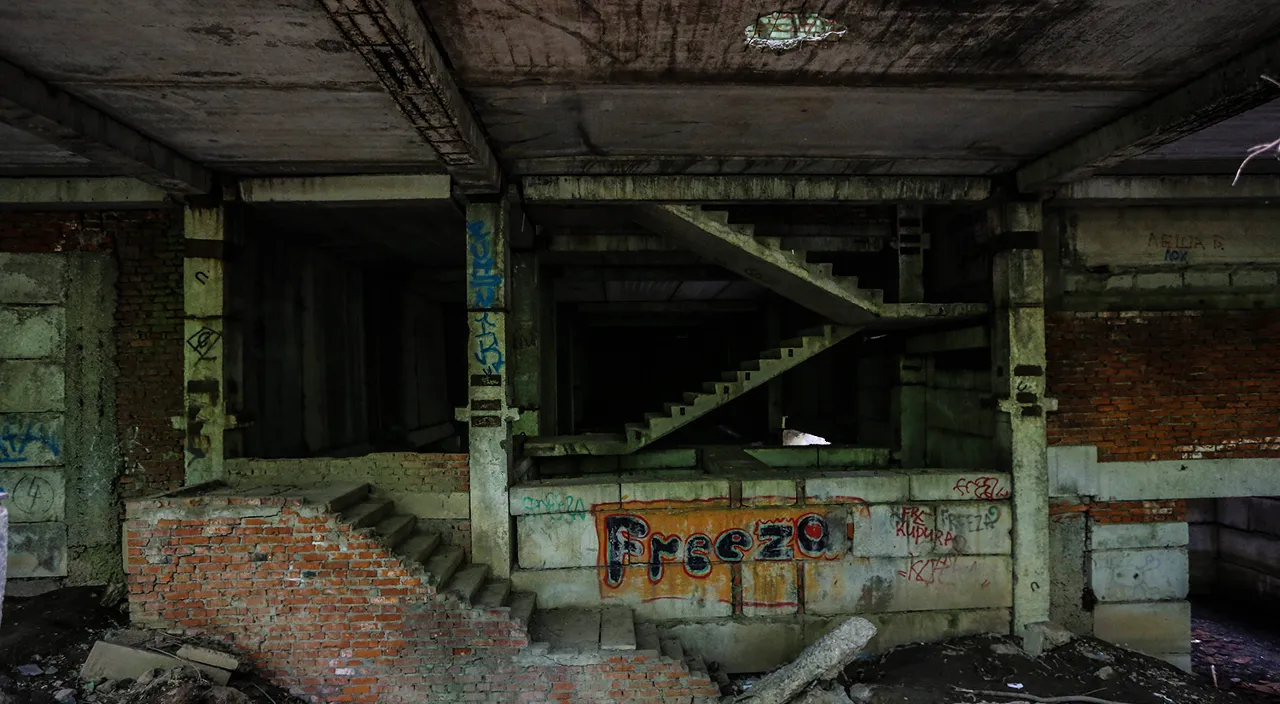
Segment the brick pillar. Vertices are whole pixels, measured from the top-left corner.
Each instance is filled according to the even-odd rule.
[[[1037,244],[1040,227],[1040,205],[1036,203],[1012,203],[992,212],[998,242],[1015,247],[996,252],[993,259],[994,311],[991,341],[994,397],[998,408],[995,440],[998,469],[1013,474],[1013,562],[1014,566],[1013,633],[1019,636],[1028,624],[1049,620],[1050,600],[1048,510],[1048,473],[1045,413],[1054,408],[1053,401],[1045,398],[1045,335],[1043,255]]]
[[[510,209],[503,203],[472,203],[467,210],[467,314],[469,331],[468,368],[469,407],[459,412],[459,419],[468,421],[471,520],[473,561],[487,564],[498,577],[509,577],[512,557],[512,533],[508,494],[512,464],[512,422],[519,415],[511,403],[511,377],[508,362],[508,245]]]
[[[225,431],[235,423],[227,414],[230,381],[239,373],[239,337],[236,330],[229,329],[226,313],[228,280],[225,265],[229,237],[228,208],[220,204],[208,206],[188,206],[184,213],[185,254],[184,259],[184,365],[185,413],[177,423],[185,429],[185,484],[190,485],[225,478]]]

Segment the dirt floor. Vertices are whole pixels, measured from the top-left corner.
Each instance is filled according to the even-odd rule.
[[[1125,704],[1249,704],[1280,701],[1262,693],[1218,690],[1206,679],[1182,671],[1162,661],[1091,639],[1078,638],[1034,660],[1018,650],[1011,637],[978,636],[941,643],[902,647],[870,660],[856,662],[846,670],[847,684],[860,682],[869,685],[871,704],[958,704],[964,702],[1002,702],[1035,701],[1029,697],[1019,700],[1018,694],[1043,698],[1085,696]],[[965,693],[961,689],[1000,694]]]
[[[174,677],[172,686],[130,687],[128,681],[118,684],[118,690],[111,693],[97,692],[78,679],[79,669],[96,641],[121,631],[128,623],[122,592],[111,592],[101,587],[63,589],[32,598],[6,598],[0,628],[0,704],[111,704],[162,701],[173,704],[211,704],[215,702],[266,704],[298,704],[302,703],[250,673],[236,673],[229,685],[244,694],[244,698],[220,699],[208,695],[210,688],[207,684],[181,681],[183,677]],[[183,687],[192,694],[186,698],[172,690]],[[156,644],[170,639],[162,633],[155,633]]]
[[[1280,611],[1273,605],[1269,607],[1248,606],[1226,601],[1197,600],[1192,602],[1192,630],[1193,670],[1203,678],[1212,681],[1215,674],[1220,687],[1271,695],[1280,702]]]

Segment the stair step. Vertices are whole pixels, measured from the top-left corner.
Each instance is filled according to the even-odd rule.
[[[722,224],[729,225],[729,214],[728,210],[714,209],[703,206],[701,211],[704,213],[711,219]]]
[[[368,499],[359,503],[343,514],[343,518],[355,528],[363,528],[375,525],[392,513],[394,509],[394,502],[386,499]]]
[[[646,422],[650,422],[654,420],[661,420],[665,419],[669,420],[671,418],[670,413],[654,413],[645,413],[644,416]]]
[[[512,618],[527,627],[530,623],[532,617],[536,606],[536,593],[530,592],[513,592],[510,596],[508,604]]]
[[[382,539],[388,547],[394,548],[411,536],[416,528],[417,517],[409,514],[393,514],[379,522],[375,527],[375,531]]]
[[[661,640],[660,650],[664,656],[668,657],[677,662],[683,663],[685,655],[682,647],[679,641],[673,638]]]
[[[307,501],[323,506],[326,511],[340,513],[366,499],[372,489],[368,483],[342,483],[317,488],[305,492],[304,496]]]
[[[415,533],[397,547],[397,552],[412,562],[425,562],[441,542],[441,537],[439,533],[427,531]]]
[[[432,584],[438,587],[446,582],[456,572],[463,561],[465,555],[463,550],[456,546],[445,546],[434,553],[426,562],[426,568],[432,579]]]
[[[660,641],[657,627],[651,623],[642,623],[636,626],[636,641],[637,649],[660,652]]]
[[[533,640],[549,643],[552,649],[599,649],[600,643],[601,610],[597,609],[571,608],[539,610],[534,617],[532,632]]]
[[[776,249],[781,249],[782,239],[781,237],[758,237],[755,241],[765,246]]]
[[[829,262],[821,262],[809,265],[809,270],[820,276],[827,277],[831,277],[833,274],[833,264]]]
[[[475,600],[475,606],[488,609],[498,608],[505,605],[507,598],[510,593],[512,585],[511,581],[507,579],[490,579],[483,586]]]
[[[487,565],[479,565],[473,564],[456,572],[442,591],[453,592],[469,603],[473,602],[488,577],[489,569]]]
[[[665,403],[664,407],[667,417],[678,418],[682,417],[688,414],[689,412],[688,404],[674,403]],[[687,398],[690,394],[686,394]]]
[[[835,326],[831,325],[823,325],[821,326],[807,328],[800,331],[799,335],[803,337],[828,337],[834,330]]]
[[[795,338],[791,338],[784,340],[780,343],[780,347],[785,349],[790,348],[798,349],[806,347],[807,340],[803,337],[797,337]]]
[[[637,644],[633,610],[627,607],[614,606],[603,608],[601,616],[601,623],[600,646],[601,650],[635,650]]]
[[[708,668],[702,656],[694,654],[685,658],[685,663],[691,672],[708,673]]]

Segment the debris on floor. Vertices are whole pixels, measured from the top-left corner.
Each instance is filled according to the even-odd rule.
[[[128,628],[120,590],[99,587],[62,589],[31,598],[6,598],[0,640],[0,704],[298,704],[302,702],[245,669],[239,657],[208,641],[179,637],[160,631]]]
[[[725,701],[765,704],[1013,704],[1032,702],[1089,702],[1108,704],[1260,704],[1280,700],[1259,692],[1216,690],[1209,679],[1185,672],[1163,661],[1092,638],[1077,637],[1065,642],[1056,637],[1046,638],[1040,657],[1029,655],[1018,638],[990,635],[961,638],[945,642],[902,646],[877,656],[863,656],[848,665],[835,679],[819,677],[791,699],[760,698],[760,685],[767,677],[734,678],[735,696]]]
[[[1217,680],[1219,687],[1273,697],[1273,701],[1280,702],[1280,618],[1263,619],[1266,609],[1258,609],[1248,604],[1233,603],[1223,600],[1200,599],[1193,601],[1191,630],[1193,670],[1204,679]]]

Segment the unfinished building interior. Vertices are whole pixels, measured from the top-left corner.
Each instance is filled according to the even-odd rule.
[[[1272,601],[1279,596],[1280,424],[1280,229],[1272,215],[1280,178],[1274,159],[1240,160],[1280,136],[1279,8],[1256,2],[991,2],[950,9],[903,2],[757,8],[728,3],[413,2],[409,0],[174,2],[52,0],[0,7],[0,486],[9,492],[8,594],[24,595],[70,585],[127,583],[132,622],[219,638],[295,695],[334,702],[483,701],[712,701],[727,676],[775,669],[852,614],[877,625],[871,649],[1054,623],[1191,668],[1191,595]]]

